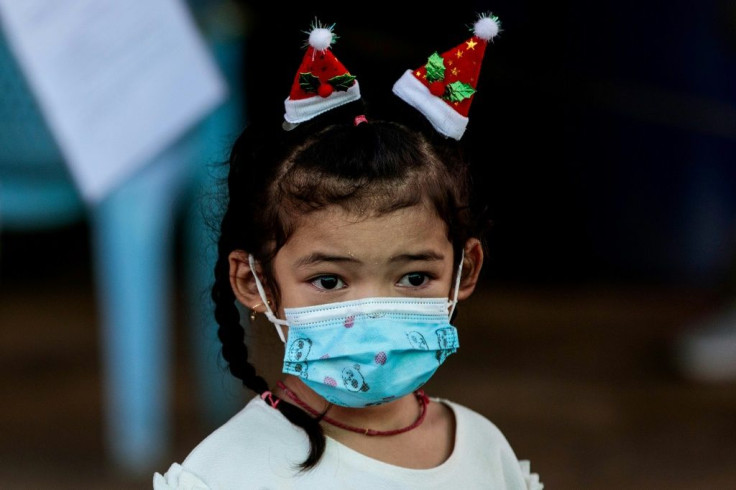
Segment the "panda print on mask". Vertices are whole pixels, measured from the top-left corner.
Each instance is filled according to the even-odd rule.
[[[457,351],[457,346],[458,346],[456,330],[448,327],[436,330],[435,333],[437,337],[440,350],[436,354],[437,359],[441,365],[448,356]]]
[[[311,349],[312,341],[307,338],[303,337],[295,340],[292,344],[289,349],[288,356],[288,360],[292,362],[300,362],[304,361],[307,357]]]
[[[356,392],[365,392],[369,390],[369,387],[360,371],[360,366],[356,363],[354,366],[345,368],[342,371],[342,380],[344,385],[349,391]]]
[[[419,332],[415,331],[411,331],[406,333],[406,335],[410,343],[415,349],[422,350],[429,350],[429,347],[424,336]]]
[[[307,338],[303,337],[297,339],[293,342],[288,350],[284,367],[285,371],[303,378],[308,378],[307,365],[306,361],[312,346],[312,341]]]
[[[284,362],[284,372],[298,376],[305,379],[308,379],[307,363],[303,362],[298,363],[292,362]]]

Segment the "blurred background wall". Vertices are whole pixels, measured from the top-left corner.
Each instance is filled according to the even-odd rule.
[[[686,405],[712,399],[717,420],[736,420],[732,391],[689,391],[674,374],[676,361],[665,352],[681,332],[695,329],[703,317],[728,309],[736,294],[736,4],[725,0],[651,2],[570,0],[556,3],[531,1],[468,2],[443,8],[379,1],[363,4],[339,2],[297,3],[193,0],[189,3],[208,35],[216,37],[219,29],[233,29],[244,40],[236,90],[242,123],[283,111],[283,101],[299,64],[309,25],[315,17],[336,25],[335,54],[360,81],[362,94],[374,114],[388,116],[397,108],[390,87],[405,69],[421,65],[432,51],[446,49],[464,40],[476,12],[491,11],[500,17],[503,31],[487,52],[465,139],[478,186],[494,220],[484,286],[500,304],[485,317],[494,319],[505,305],[534,325],[499,338],[523,357],[524,334],[541,338],[551,303],[567,305],[560,325],[574,325],[558,343],[547,343],[549,357],[577,359],[571,351],[586,334],[580,316],[592,324],[612,325],[613,332],[635,328],[640,337],[623,335],[621,351],[634,352],[645,342],[657,343],[658,349],[640,351],[645,361],[620,378],[600,377],[604,393],[612,379],[625,384],[654,371],[651,382],[669,389],[654,405],[677,399]],[[74,307],[91,313],[84,317],[88,328],[73,331],[94,339],[96,302],[90,285],[92,273],[89,223],[82,212],[77,218],[42,232],[3,229],[0,215],[0,315],[6,372],[11,372],[33,355],[15,355],[19,335],[8,330],[25,328],[15,320],[31,318],[40,306],[31,297],[40,282],[55,285],[47,294],[71,287],[64,281],[75,281],[86,294]],[[602,485],[575,486],[596,477],[577,478],[561,460],[540,469],[551,446],[534,446],[534,435],[522,433],[522,423],[498,409],[527,451],[538,457],[537,470],[562,484],[557,488],[616,488]],[[713,458],[734,454],[734,445],[721,441],[721,431],[736,429],[732,421],[701,431],[703,447],[714,447]],[[634,302],[604,301],[585,295],[559,297],[559,291],[583,291],[592,289],[639,300],[649,295],[655,306]],[[171,250],[176,279],[186,265],[183,231],[178,231]],[[661,488],[643,470],[632,469],[628,488]],[[684,415],[665,427],[653,447],[666,447],[675,428],[689,423]],[[652,408],[626,403],[636,421],[645,411],[655,420],[663,420]],[[210,426],[193,430],[191,440],[178,440],[178,456]],[[177,427],[196,419],[192,410],[177,408]],[[177,407],[197,396],[178,384]],[[514,369],[536,363],[498,354]],[[176,351],[179,365],[186,365],[193,351],[185,346]],[[25,366],[23,391],[37,382]],[[588,365],[569,362],[564,373],[577,373]],[[81,343],[85,357],[96,356],[95,344]],[[34,369],[38,374],[54,368],[53,357]],[[177,230],[183,229],[187,214],[177,210]],[[99,475],[99,487],[121,481]],[[88,447],[102,448],[101,437],[88,440]],[[98,361],[86,361],[86,370],[99,370]],[[211,136],[226,149],[229,137]],[[727,481],[725,469],[711,481]],[[522,300],[499,291],[520,291]],[[594,345],[605,351],[607,336]],[[468,317],[483,320],[483,310]],[[550,410],[540,400],[539,413]],[[587,317],[591,305],[601,308]],[[541,432],[552,426],[536,423]]]
[[[507,279],[540,281],[625,279],[696,282],[713,286],[733,262],[735,209],[734,130],[736,26],[733,2],[714,0],[694,5],[690,2],[572,1],[548,3],[531,1],[465,2],[456,8],[439,10],[418,5],[397,11],[391,2],[373,2],[356,17],[347,4],[335,2],[291,7],[287,16],[279,15],[279,4],[259,3],[250,5],[254,20],[247,50],[249,65],[260,68],[245,79],[250,94],[262,90],[262,66],[278,80],[289,80],[299,59],[305,20],[317,17],[336,24],[340,38],[334,49],[363,82],[365,97],[374,110],[387,108],[391,84],[404,70],[423,62],[425,53],[458,43],[474,19],[468,12],[492,11],[500,15],[503,31],[488,50],[467,136],[479,182],[496,222],[494,273]],[[250,114],[280,111],[280,100],[263,97],[250,101]]]

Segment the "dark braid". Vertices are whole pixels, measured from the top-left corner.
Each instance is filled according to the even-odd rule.
[[[222,344],[222,356],[228,364],[231,374],[242,381],[243,385],[257,393],[261,394],[269,390],[267,382],[261,377],[257,375],[254,366],[248,362],[248,349],[245,342],[245,332],[240,323],[240,315],[235,303],[236,299],[231,287],[229,277],[229,263],[228,256],[231,250],[229,229],[232,218],[228,211],[223,220],[218,248],[219,257],[215,266],[215,282],[211,293],[215,307],[215,319],[219,325],[218,336]],[[301,470],[308,470],[315,466],[324,452],[326,440],[318,419],[315,419],[299,408],[288,403],[278,403],[277,408],[289,421],[305,430],[310,442],[310,451],[306,459],[299,466]]]

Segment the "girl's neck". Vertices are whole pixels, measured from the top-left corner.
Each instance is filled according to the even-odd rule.
[[[407,426],[416,420],[420,410],[415,394],[410,394],[394,401],[380,405],[360,408],[345,407],[331,404],[312,390],[296,376],[287,375],[283,381],[287,388],[293,392],[300,400],[319,413],[323,413],[333,419],[348,425],[383,431],[392,430]],[[276,392],[277,396],[286,402],[297,405],[283,390],[277,387]]]

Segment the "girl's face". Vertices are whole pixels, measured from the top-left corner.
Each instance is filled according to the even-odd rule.
[[[306,215],[288,241],[277,253],[272,264],[273,277],[280,290],[279,317],[283,318],[283,308],[302,307],[372,297],[449,297],[456,273],[453,263],[453,247],[446,235],[446,226],[443,220],[427,207],[419,205],[374,217],[362,217],[351,214],[335,205]]]

